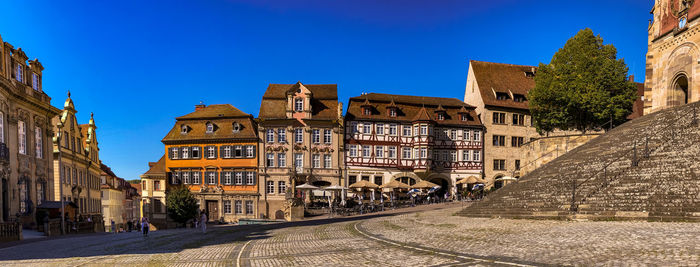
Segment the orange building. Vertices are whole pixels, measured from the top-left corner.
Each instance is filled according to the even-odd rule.
[[[166,152],[165,167],[169,187],[182,185],[188,187],[198,199],[200,210],[206,212],[209,221],[235,222],[242,218],[258,218],[258,206],[259,194],[257,188],[258,179],[257,170],[257,135],[252,115],[247,114],[228,104],[206,106],[201,104],[195,106],[195,112],[177,118],[174,126],[162,141],[165,145]]]

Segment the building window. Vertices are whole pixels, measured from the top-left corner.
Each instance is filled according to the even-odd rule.
[[[222,172],[224,177],[224,184],[227,185],[231,185],[232,183],[232,173],[227,171],[228,172]]]
[[[456,138],[457,130],[450,130],[449,132],[450,140],[456,140]]]
[[[403,150],[402,158],[405,159],[411,159],[411,148],[408,147],[404,147]]]
[[[324,143],[327,144],[331,144],[332,142],[332,137],[331,139],[332,134],[332,130],[328,129],[326,130],[324,130]]]
[[[468,120],[468,116],[465,114],[461,114],[460,117],[462,121],[466,121]]]
[[[154,191],[159,191],[161,190],[160,185],[160,181],[154,181]]]
[[[395,109],[389,109],[389,116],[392,117],[396,117],[397,115],[397,113]]]
[[[16,70],[16,77],[15,77],[17,81],[22,82],[23,80],[23,66],[21,64],[17,63]]]
[[[235,152],[234,156],[237,158],[243,157],[243,147],[239,145],[238,145],[234,147],[234,152]]]
[[[255,172],[246,172],[246,184],[249,185],[255,185]]]
[[[278,129],[278,142],[281,143],[286,143],[286,133],[285,129]]]
[[[225,158],[230,158],[232,157],[231,150],[231,146],[222,146],[223,150],[222,157]]]
[[[366,145],[363,145],[362,148],[362,157],[367,158],[368,158],[371,156],[370,149],[371,151],[371,147]]]
[[[371,109],[369,108],[363,108],[363,114],[366,115],[371,115]]]
[[[462,153],[463,154],[462,161],[469,161],[470,155],[470,151],[468,150],[463,150]]]
[[[243,185],[243,173],[241,172],[235,172],[235,184],[238,185]]]
[[[235,213],[238,214],[242,214],[242,201],[240,200],[235,200]]]
[[[35,127],[35,150],[36,158],[43,158],[43,137],[41,132],[41,128],[37,127]]]
[[[497,135],[493,135],[493,146],[505,146],[505,136]]]
[[[285,194],[286,192],[286,182],[284,181],[279,181],[278,184],[278,193],[281,194]]]
[[[411,129],[413,128],[409,125],[404,125],[403,128],[403,136],[408,137],[410,137],[412,134]]]
[[[206,133],[213,133],[214,131],[214,124],[212,123],[207,123],[206,126]]]
[[[24,214],[28,211],[27,207],[29,207],[27,205],[29,201],[28,185],[28,181],[22,180],[19,184],[19,189],[20,209],[20,213]]]
[[[371,134],[371,123],[366,122],[364,123],[363,124],[363,133],[366,134]]]
[[[357,177],[353,175],[354,176],[348,176],[348,184],[351,185],[355,183],[356,183],[357,179]]]
[[[303,111],[303,99],[301,98],[296,98],[295,101],[295,110],[296,112],[300,112]]]
[[[274,130],[272,129],[268,129],[267,132],[266,137],[266,141],[269,143],[273,143],[274,141]]]
[[[427,148],[423,147],[424,148],[420,148],[420,158],[426,159],[428,157],[427,152]]]
[[[481,132],[479,131],[474,131],[473,134],[473,141],[480,142],[481,140],[480,136]]]
[[[379,135],[384,135],[384,124],[380,123],[377,123],[376,126],[376,134]]]
[[[325,155],[324,156],[324,168],[332,168],[332,159],[331,155],[327,154]]]
[[[1,143],[5,143],[4,136],[4,113],[0,112],[0,141]]]
[[[189,157],[189,148],[187,147],[182,147],[181,150],[182,155],[182,159],[188,159]]]
[[[246,157],[250,158],[254,158],[255,156],[255,146],[251,145],[247,146],[246,147]]]
[[[420,135],[428,135],[428,126],[426,125],[421,125],[420,128]]]
[[[383,146],[375,146],[375,157],[378,158],[383,158],[384,156],[384,151]]]
[[[394,136],[398,135],[397,134],[397,125],[395,124],[390,124],[389,129],[389,135]]]
[[[224,200],[224,213],[227,214],[231,214],[231,201],[229,200]]]
[[[313,129],[312,132],[312,142],[315,144],[320,144],[320,130],[318,129]]]
[[[466,140],[470,140],[471,134],[469,130],[464,129],[463,132],[463,139]]]
[[[295,166],[297,169],[298,170],[302,168],[303,166],[303,155],[302,153],[298,153],[296,154],[295,155]]]
[[[216,184],[216,172],[214,171],[210,172],[207,172],[207,174],[208,184],[212,185]]]
[[[493,169],[494,170],[505,170],[505,160],[499,159],[494,159],[493,164],[494,164]]]
[[[493,112],[493,124],[505,124],[505,121],[506,113],[498,112]]]
[[[32,86],[34,90],[39,91],[39,77],[36,73],[32,73]]]
[[[357,146],[355,145],[349,145],[349,156],[352,157],[357,157]]]
[[[26,127],[24,121],[19,120],[21,121],[18,121],[18,139],[19,153],[24,155],[28,154],[26,152]]]
[[[294,138],[296,143],[303,143],[303,129],[301,128],[296,128],[295,131]]]
[[[524,124],[524,119],[525,115],[521,114],[518,114],[514,113],[512,117],[513,125],[523,126]]]
[[[267,153],[266,157],[267,159],[266,166],[269,167],[274,167],[275,160],[274,159],[274,154],[272,153]]]
[[[457,152],[453,150],[454,151],[450,151],[450,161],[452,162],[456,162],[457,160]]]
[[[267,181],[266,192],[268,194],[274,194],[274,181]]]
[[[512,147],[518,147],[522,146],[524,139],[524,137],[517,137],[513,136],[512,138],[511,136],[511,143]]]
[[[474,150],[473,153],[473,161],[481,161],[480,156],[480,151],[476,150]]]
[[[190,178],[190,173],[188,172],[184,172],[182,173],[183,179],[183,184],[189,184],[191,183]]]
[[[354,134],[358,132],[358,123],[353,121],[353,122],[350,123],[351,133]]]
[[[45,198],[45,194],[44,185],[42,182],[37,182],[37,206],[41,204]]]
[[[193,147],[191,148],[192,152],[192,158],[198,159],[199,157],[200,159],[200,147]]]
[[[320,168],[320,155],[318,154],[313,154],[312,157],[312,167],[315,168]]]
[[[282,153],[278,153],[278,167],[286,167],[286,154]]]
[[[246,213],[247,215],[251,215],[255,213],[254,212],[253,201],[249,200],[248,200],[245,201],[246,209]]]
[[[388,147],[388,158],[396,158],[396,147],[392,146]]]
[[[210,146],[207,148],[208,158],[212,159],[215,158],[216,158],[216,147],[214,146]]]
[[[520,170],[520,160],[515,160],[515,170]]]
[[[178,158],[179,152],[178,154],[178,149],[177,147],[173,147],[172,149],[171,147],[171,159],[178,159],[179,157]]]
[[[235,122],[233,124],[233,133],[237,133],[240,132],[241,127],[239,123]]]
[[[192,175],[193,180],[193,184],[200,184],[200,172],[193,172]]]
[[[443,113],[441,112],[439,113],[437,113],[437,119],[440,120],[444,120],[445,118]]]

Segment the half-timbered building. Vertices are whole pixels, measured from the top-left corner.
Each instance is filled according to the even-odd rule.
[[[454,185],[459,179],[471,176],[480,176],[483,164],[483,139],[484,127],[475,112],[474,107],[454,98],[426,97],[371,93],[350,98],[345,119],[345,156],[348,172],[347,185],[360,180],[365,180],[381,185],[396,179],[410,185],[422,180],[427,180],[442,186],[442,193],[449,192],[454,195]]]

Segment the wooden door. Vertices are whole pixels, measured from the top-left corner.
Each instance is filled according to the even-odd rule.
[[[219,219],[219,215],[218,202],[216,201],[207,201],[207,206],[208,220],[213,222],[214,221],[218,221]]]

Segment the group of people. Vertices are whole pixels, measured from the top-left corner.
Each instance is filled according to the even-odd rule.
[[[207,212],[202,211],[201,213],[200,211],[200,216],[194,218],[193,223],[194,221],[194,228],[197,229],[201,229],[202,233],[206,233],[206,224],[208,220],[206,213]]]
[[[150,226],[150,222],[148,218],[146,217],[142,217],[139,223],[136,223],[131,221],[127,222],[127,224],[129,232],[133,229],[140,229],[144,237],[147,237],[148,235],[149,230]],[[120,232],[124,232],[124,229],[120,228],[117,232],[116,224],[114,220],[111,220],[110,224],[111,228],[111,232],[116,233]]]

